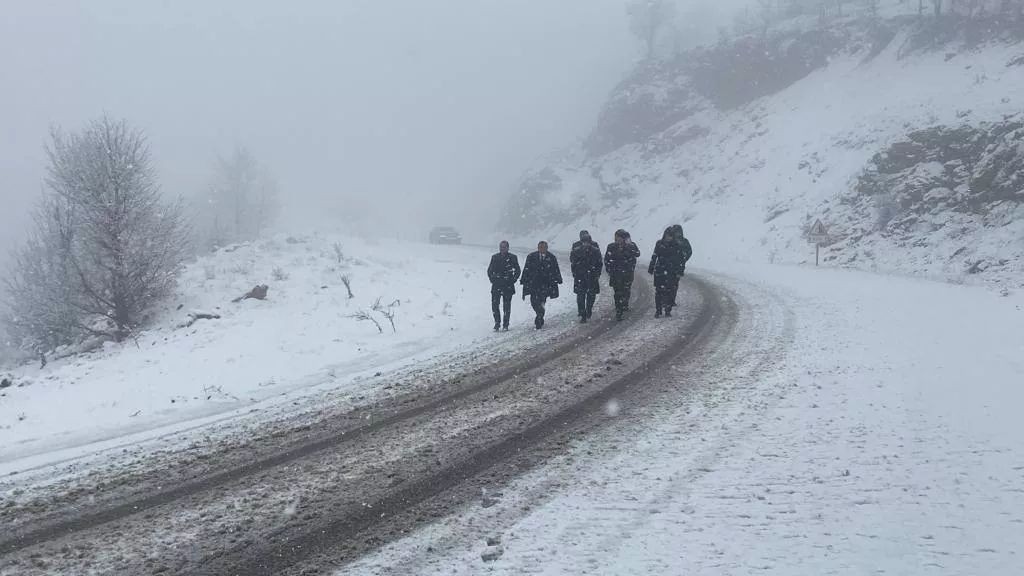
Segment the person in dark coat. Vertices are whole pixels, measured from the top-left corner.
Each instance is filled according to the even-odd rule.
[[[604,258],[604,264],[609,276],[609,283],[615,293],[616,320],[622,320],[624,314],[628,309],[635,269],[640,252],[636,244],[631,241],[629,233],[621,229],[615,232],[615,242],[608,245]]]
[[[545,306],[548,298],[558,298],[559,294],[558,285],[563,282],[559,265],[557,259],[554,254],[549,252],[547,242],[541,241],[538,245],[538,249],[527,256],[520,281],[523,287],[523,299],[529,294],[531,305],[536,313],[535,322],[535,328],[540,329],[544,326]]]
[[[574,278],[574,291],[577,296],[578,314],[582,323],[586,323],[591,318],[596,297],[600,292],[600,279],[603,269],[602,257],[599,246],[592,238],[588,231],[580,231],[580,240],[574,243],[570,255],[571,270]]]
[[[494,332],[501,328],[507,331],[509,327],[512,297],[515,293],[515,285],[521,274],[521,270],[517,256],[509,252],[509,245],[508,241],[501,241],[499,247],[499,252],[492,256],[487,271],[488,277],[491,283],[491,299],[494,322]],[[500,304],[503,304],[504,318],[501,313]]]
[[[691,244],[687,238],[685,237],[683,228],[680,224],[676,224],[670,227],[676,240],[680,245],[683,255],[683,270],[680,275],[682,276],[685,271],[686,264],[693,255],[693,250]]]
[[[671,316],[672,309],[675,305],[675,300],[680,278],[683,274],[685,266],[685,256],[681,245],[673,228],[665,229],[662,239],[658,240],[653,251],[648,271],[654,278],[656,311],[655,318],[661,317],[664,310],[665,316]]]

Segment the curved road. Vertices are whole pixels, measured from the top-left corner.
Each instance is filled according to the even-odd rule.
[[[105,482],[103,476],[93,479],[96,490],[66,490],[33,507],[20,510],[0,539],[0,574],[92,573],[129,574],[311,574],[337,567],[481,497],[481,489],[499,491],[510,479],[560,453],[568,443],[602,425],[618,403],[641,406],[688,383],[675,376],[673,386],[655,386],[669,365],[677,372],[736,326],[737,310],[729,295],[702,278],[688,277],[680,291],[680,314],[676,318],[654,321],[652,288],[645,277],[636,284],[633,311],[624,323],[609,318],[607,301],[595,323],[573,330],[555,347],[528,350],[481,370],[448,375],[429,391],[396,395],[371,409],[337,413],[326,408],[318,418],[251,438],[199,459],[170,459],[163,466]]]

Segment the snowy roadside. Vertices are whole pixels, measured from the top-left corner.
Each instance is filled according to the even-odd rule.
[[[380,376],[438,356],[494,345],[485,272],[489,252],[481,248],[438,246],[318,236],[299,238],[283,237],[223,250],[190,266],[181,280],[181,295],[137,341],[49,364],[46,368],[24,367],[13,372],[15,382],[28,384],[0,391],[0,471],[7,473],[197,428],[279,405],[289,406],[313,395],[330,392],[369,402],[380,391]],[[527,305],[515,303],[512,335],[502,335],[502,342],[515,342],[531,323]],[[229,301],[262,282],[271,286],[267,301],[247,300],[234,304]],[[215,313],[221,317],[182,328],[189,312]],[[568,298],[552,302],[553,314],[568,309]],[[350,298],[341,277],[349,277],[354,296]],[[366,312],[373,320],[356,320],[358,312]],[[395,313],[394,331],[386,316]]]
[[[680,377],[699,384],[641,414],[624,407],[615,425],[596,437],[579,441],[569,454],[503,488],[497,506],[468,508],[342,570],[346,574],[567,574],[839,574],[862,573],[1006,574],[1024,571],[1019,542],[1024,542],[1024,451],[1018,405],[1024,398],[1024,297],[1001,297],[985,289],[837,270],[766,266],[725,271],[710,277],[742,302],[743,325],[732,342],[712,352],[706,365]]]

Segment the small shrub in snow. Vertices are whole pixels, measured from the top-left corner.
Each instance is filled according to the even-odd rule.
[[[395,308],[401,305],[400,300],[395,300],[386,306],[382,304],[381,297],[378,297],[372,309],[385,317],[390,323],[393,333],[396,333],[396,328],[395,321],[396,313]]]
[[[241,262],[234,265],[229,268],[229,272],[235,275],[243,276],[247,277],[251,275],[254,267],[252,262]]]
[[[291,276],[280,267],[274,267],[272,274],[272,278],[276,281],[284,281],[289,279]]]
[[[341,279],[347,291],[349,300],[354,298],[351,286],[351,278],[347,275],[342,275]]]
[[[240,398],[224,391],[222,385],[217,385],[207,384],[209,385],[204,385],[203,390],[205,396],[207,400],[211,400],[214,398],[237,400]]]
[[[383,329],[381,325],[368,311],[361,310],[356,313],[350,317],[358,321],[367,321],[372,322],[381,334],[383,333]]]
[[[335,242],[333,245],[334,254],[337,261],[340,265],[344,260],[344,255],[343,248],[340,242]]]

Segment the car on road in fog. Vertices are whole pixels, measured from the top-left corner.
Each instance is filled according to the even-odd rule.
[[[461,235],[454,227],[446,226],[439,226],[432,229],[430,233],[429,238],[431,244],[462,244],[462,239]]]

